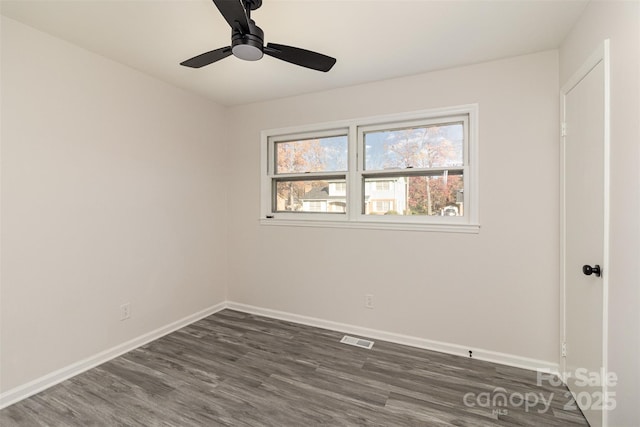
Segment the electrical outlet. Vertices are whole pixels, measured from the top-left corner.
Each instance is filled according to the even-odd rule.
[[[371,309],[375,308],[374,307],[373,295],[369,294],[365,295],[365,307]]]
[[[131,315],[131,312],[130,303],[125,303],[120,306],[120,319],[121,321],[129,319]]]

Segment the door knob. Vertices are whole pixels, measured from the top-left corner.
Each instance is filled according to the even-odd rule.
[[[592,267],[588,265],[584,265],[582,268],[582,272],[586,275],[588,276],[594,273],[596,277],[600,277],[601,275],[601,270],[599,265],[595,265]]]

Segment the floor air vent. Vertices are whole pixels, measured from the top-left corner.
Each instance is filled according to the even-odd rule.
[[[340,342],[343,343],[363,348],[370,349],[371,349],[374,343],[375,342],[359,338],[348,336],[345,335],[341,340]]]

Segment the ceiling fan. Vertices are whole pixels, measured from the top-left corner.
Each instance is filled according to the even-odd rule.
[[[259,8],[262,4],[262,0],[212,0],[232,29],[231,45],[204,53],[182,62],[181,65],[193,68],[199,68],[233,55],[243,60],[254,61],[261,59],[265,54],[284,61],[304,67],[325,72],[329,71],[336,62],[336,59],[322,54],[303,49],[290,46],[271,43],[264,46],[264,33],[250,17],[251,11]]]

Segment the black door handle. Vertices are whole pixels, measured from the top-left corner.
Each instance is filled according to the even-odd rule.
[[[582,272],[586,275],[587,275],[595,274],[596,278],[601,276],[601,270],[599,265],[595,265],[592,267],[588,265],[584,265],[582,268]]]

